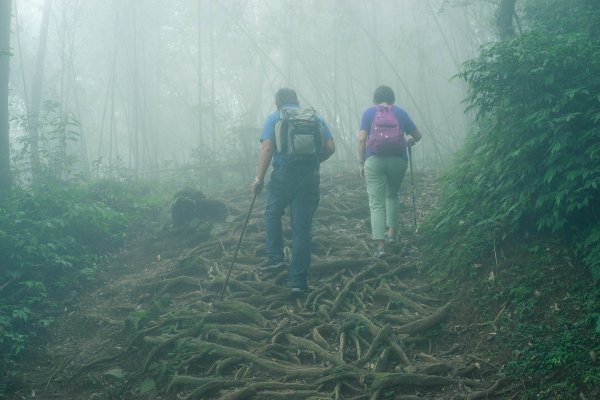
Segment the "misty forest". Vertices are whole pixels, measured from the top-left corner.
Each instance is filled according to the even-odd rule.
[[[366,399],[600,399],[600,13],[597,0],[0,0],[0,399],[114,400],[119,399]],[[336,151],[319,165],[318,202],[308,237],[308,288],[290,287],[300,252],[302,218],[285,209],[280,233],[285,264],[269,270],[268,208],[277,185],[275,160],[262,172],[263,155],[282,158],[275,140],[261,140],[271,115],[284,127],[275,94],[282,88],[294,89],[300,107],[314,108],[331,132]],[[399,207],[398,230],[380,251],[369,174],[363,174],[378,156],[365,160],[362,121],[382,84],[394,90],[395,104],[408,114],[423,138],[403,148],[406,171],[397,196],[386,202]]]

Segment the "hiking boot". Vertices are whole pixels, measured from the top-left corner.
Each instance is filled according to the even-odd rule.
[[[278,261],[268,260],[261,264],[259,268],[260,272],[265,272],[278,270],[282,268],[286,265],[284,261]]]
[[[291,290],[291,296],[294,298],[302,297],[306,295],[308,291],[308,289],[306,288],[293,287]]]
[[[378,249],[374,251],[373,257],[378,258],[380,259],[385,257],[386,256],[386,252],[382,249]]]
[[[385,240],[385,244],[389,246],[397,245],[398,241],[394,236],[389,236],[386,234]]]

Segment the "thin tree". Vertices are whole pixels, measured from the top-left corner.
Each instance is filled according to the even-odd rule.
[[[11,0],[0,1],[0,193],[3,193],[10,189],[11,185],[9,139],[9,115],[8,111],[9,79],[10,39],[11,15]]]
[[[215,151],[217,143],[216,128],[216,111],[215,88],[215,45],[214,18],[215,18],[213,6],[213,1],[211,0],[209,3],[209,36],[210,58],[210,70],[211,92],[211,105],[210,109],[211,113],[211,128],[212,146],[212,150]]]
[[[198,89],[197,87],[198,103],[198,145],[201,149],[205,144],[205,140],[203,134],[202,103],[203,99],[202,82],[203,78],[202,73],[202,64],[204,55],[202,45],[202,24],[199,22],[202,21],[203,12],[202,7],[202,0],[198,0],[198,35],[197,39],[198,53],[198,62],[197,81]]]
[[[140,131],[139,127],[140,117],[139,81],[140,77],[139,48],[138,31],[137,12],[136,3],[132,3],[132,46],[133,65],[132,70],[133,111],[132,112],[132,133],[130,152],[132,154],[133,160],[129,165],[132,166],[136,173],[140,171],[141,164],[140,139],[139,141]]]
[[[496,17],[496,25],[498,32],[499,38],[502,40],[506,40],[511,38],[515,36],[515,31],[513,23],[513,18],[515,14],[515,10],[516,0],[501,0],[497,10]]]
[[[119,48],[119,40],[122,33],[119,12],[116,11],[114,19],[112,58],[111,65],[108,77],[108,82],[104,98],[99,137],[98,141],[99,145],[97,155],[98,159],[101,160],[105,151],[103,150],[105,126],[105,122],[108,122],[108,152],[107,165],[109,173],[112,174],[113,150],[113,140],[115,124],[115,120],[114,116],[115,110],[115,82],[117,79],[116,65]],[[100,172],[98,168],[96,175]]]
[[[40,31],[35,71],[32,87],[32,91],[31,98],[32,104],[30,108],[29,134],[31,165],[32,177],[34,182],[38,179],[41,172],[39,149],[39,121],[41,105],[42,91],[44,77],[45,63],[48,36],[51,5],[51,0],[46,0],[43,12],[42,24]]]

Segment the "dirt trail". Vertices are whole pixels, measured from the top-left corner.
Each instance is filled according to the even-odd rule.
[[[425,280],[414,233],[410,181],[405,184],[401,195],[403,232],[401,244],[383,261],[370,257],[367,198],[362,182],[352,176],[323,178],[320,208],[315,217],[313,260],[310,281],[312,291],[304,298],[292,299],[284,286],[286,270],[262,275],[257,268],[264,256],[262,213],[265,199],[257,199],[223,302],[218,299],[249,204],[246,193],[226,200],[231,217],[221,232],[213,234],[209,240],[197,244],[169,233],[132,247],[116,257],[105,267],[106,282],[74,303],[56,323],[48,342],[28,364],[26,378],[32,389],[26,393],[16,393],[14,399],[394,399],[462,399],[491,398],[500,381],[498,368],[477,354],[479,330],[464,323],[463,307],[457,312],[456,300],[442,293]],[[433,175],[418,176],[419,221],[432,204],[435,191]]]

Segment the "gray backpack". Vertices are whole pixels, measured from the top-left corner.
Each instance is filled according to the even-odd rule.
[[[275,126],[275,143],[277,153],[300,157],[318,157],[321,153],[324,140],[323,137],[323,129],[315,111],[313,108],[303,108],[296,107],[292,108],[282,108],[280,111],[280,117]]]

